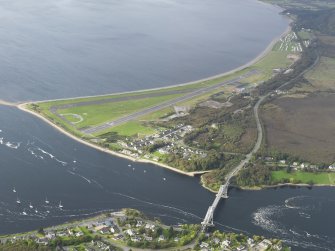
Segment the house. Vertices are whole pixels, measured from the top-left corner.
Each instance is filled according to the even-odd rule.
[[[48,239],[52,239],[56,237],[55,233],[52,233],[50,232],[48,233],[44,236]]]
[[[209,246],[209,244],[205,242],[201,242],[200,247],[201,248],[208,248]]]
[[[248,238],[247,243],[250,247],[253,247],[255,244],[254,240],[250,238]]]
[[[223,247],[228,248],[230,246],[231,242],[229,240],[225,240],[221,243],[221,247],[222,247],[225,248]]]
[[[132,242],[140,242],[141,241],[141,237],[137,236],[133,237],[131,239]]]
[[[283,72],[283,69],[281,68],[275,68],[272,70],[274,74],[277,74]]]
[[[335,171],[335,163],[333,163],[333,164],[329,166],[329,169],[333,171],[334,169]]]
[[[278,251],[282,250],[283,246],[282,248],[282,243],[279,243],[273,246],[274,251],[275,250],[279,250]]]
[[[153,224],[147,223],[145,226],[146,229],[150,229],[152,231],[156,230],[155,229],[155,225]]]
[[[143,221],[137,220],[136,227],[141,227],[143,225]]]
[[[130,236],[134,236],[136,234],[131,230],[133,229],[127,229],[125,232],[126,234]]]
[[[109,227],[114,226],[114,224],[112,220],[106,220],[103,224]]]
[[[303,163],[299,166],[303,169],[309,167],[309,163]]]
[[[288,69],[285,71],[284,72],[285,75],[288,74],[292,73],[294,71],[291,67],[290,69]]]
[[[258,250],[266,250],[272,245],[271,241],[270,241],[266,239],[263,240],[263,241],[258,244]]]
[[[318,166],[316,165],[311,165],[308,167],[314,170],[317,170],[318,168]]]
[[[84,233],[80,231],[74,234],[76,235],[74,236],[79,237],[84,235]]]
[[[61,232],[57,232],[57,236],[62,237],[68,236],[67,235],[67,233],[63,231],[59,231]]]
[[[245,246],[241,245],[242,246],[237,247],[237,249],[235,250],[240,251],[246,250]]]
[[[94,231],[98,232],[102,229],[106,227],[105,225],[99,225],[98,227],[97,225],[94,229]]]
[[[114,238],[112,239],[118,240],[123,239],[123,235],[119,234],[114,234]]]
[[[160,235],[158,239],[158,241],[165,241],[167,239],[162,235]]]
[[[214,244],[219,244],[220,243],[220,239],[218,238],[214,238],[213,241]]]
[[[100,230],[100,233],[103,234],[109,234],[110,232],[110,228],[109,228],[106,226]]]
[[[286,164],[286,160],[280,160],[279,163],[282,164]]]
[[[144,234],[144,239],[147,241],[152,241],[153,239],[153,237],[145,235]]]
[[[36,243],[44,245],[48,245],[48,239],[44,237],[45,238],[38,238],[36,241]]]

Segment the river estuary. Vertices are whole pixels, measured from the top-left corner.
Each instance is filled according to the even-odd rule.
[[[135,0],[46,0],[42,2],[30,0],[5,0],[0,2],[0,99],[11,101],[37,100],[108,93],[158,87],[195,80],[227,71],[244,64],[256,57],[271,41],[286,29],[288,21],[278,14],[279,9],[253,0],[145,0],[141,1]],[[118,210],[125,207],[137,208],[148,214],[160,217],[167,223],[199,223],[215,195],[200,187],[198,179],[183,176],[150,164],[135,163],[108,155],[74,141],[38,119],[13,107],[0,106],[0,234],[21,232],[55,224],[109,210]],[[257,191],[243,191],[232,189],[229,194],[230,198],[220,204],[215,217],[217,229],[263,235],[283,239],[296,250],[333,250],[335,246],[335,232],[331,223],[335,222],[335,188],[282,188]],[[64,207],[63,211],[57,208],[60,200]],[[15,203],[18,198],[22,204]],[[29,208],[30,202],[35,208]],[[45,203],[46,197],[50,204]]]

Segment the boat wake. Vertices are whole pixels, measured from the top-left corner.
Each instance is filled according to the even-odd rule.
[[[5,141],[4,137],[1,137],[0,140],[0,145],[3,145],[9,148],[14,149],[18,149],[20,147],[21,143],[22,142],[15,142]]]
[[[297,214],[307,220],[311,220],[314,210],[318,209],[320,203],[314,199],[316,198],[304,196],[297,196],[286,199],[283,205],[272,205],[260,208],[252,214],[252,220],[253,224],[283,240],[289,245],[294,246],[301,247],[305,249],[318,250],[333,250],[329,248],[335,246],[335,238],[327,236],[323,236],[307,231],[304,229],[300,229],[295,226],[288,226],[288,224],[283,224],[284,220]]]

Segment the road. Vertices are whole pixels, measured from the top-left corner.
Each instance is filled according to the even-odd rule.
[[[226,177],[226,181],[228,181],[240,171],[245,165],[249,163],[253,155],[254,154],[258,151],[261,146],[263,138],[263,133],[264,135],[263,129],[259,115],[259,108],[262,102],[274,92],[270,92],[265,95],[260,97],[253,109],[256,122],[257,126],[257,139],[255,144],[252,150],[247,154],[245,159],[240,162],[239,165],[234,168]],[[277,88],[277,90],[279,90],[295,81],[313,68],[318,64],[320,59],[319,55],[317,55],[317,57],[313,64],[292,79],[286,82]]]
[[[205,94],[221,87],[225,85],[234,83],[253,75],[257,73],[257,70],[252,70],[236,78],[214,85],[195,90],[182,96],[162,103],[145,109],[139,111],[118,119],[104,123],[104,124],[92,127],[82,130],[83,133],[88,134],[93,134],[97,132],[105,130],[109,128],[114,127],[146,115],[163,109],[178,104],[176,103],[184,102],[201,95]]]
[[[228,181],[240,171],[245,165],[249,163],[253,155],[254,154],[258,151],[261,146],[263,138],[263,131],[261,123],[259,116],[259,108],[261,104],[270,94],[268,94],[261,97],[260,98],[255,105],[253,109],[256,122],[257,126],[257,139],[255,144],[252,150],[247,154],[245,159],[240,162],[228,175],[226,178],[226,182]]]

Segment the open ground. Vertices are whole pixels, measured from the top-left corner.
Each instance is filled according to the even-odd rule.
[[[307,96],[287,97],[280,98],[264,106],[262,114],[266,130],[267,140],[267,147],[278,150],[282,152],[292,154],[313,163],[331,163],[335,161],[335,154],[334,150],[335,140],[335,124],[334,120],[335,114],[335,94],[320,94]]]

